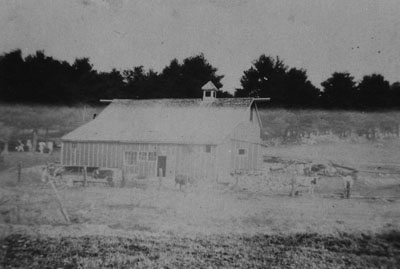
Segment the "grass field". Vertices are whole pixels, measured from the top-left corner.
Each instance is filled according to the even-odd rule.
[[[73,107],[61,106],[22,105],[0,104],[0,150],[3,149],[5,140],[9,140],[10,150],[13,151],[17,140],[21,140],[25,143],[27,139],[32,139],[32,133],[34,129],[37,132],[40,140],[52,140],[58,142],[60,137],[92,119],[94,113],[98,114],[104,107],[77,106]],[[8,129],[10,132],[4,132],[4,129]]]
[[[263,139],[267,140],[274,139],[280,139],[279,142],[301,142],[300,140],[303,136],[308,137],[312,134],[321,135],[331,134],[343,140],[347,140],[351,139],[356,141],[373,140],[383,138],[379,136],[394,138],[399,136],[400,112],[395,111],[381,112],[372,112],[336,111],[310,110],[295,110],[272,109],[268,110],[261,110],[260,112],[263,128]]]

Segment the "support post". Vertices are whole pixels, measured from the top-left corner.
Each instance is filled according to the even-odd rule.
[[[121,180],[121,184],[120,186],[121,188],[125,187],[126,183],[126,175],[125,170],[123,167],[121,170],[121,178],[122,176]]]
[[[350,182],[347,181],[346,184],[346,198],[349,199],[350,197],[351,189]]]
[[[85,165],[83,168],[83,186],[85,186],[86,188],[87,184],[87,168]]]
[[[160,189],[162,184],[163,170],[164,169],[160,168],[158,170],[158,176],[159,184],[158,188]]]
[[[294,175],[291,179],[291,191],[290,196],[293,197],[295,196],[296,190],[296,179]]]

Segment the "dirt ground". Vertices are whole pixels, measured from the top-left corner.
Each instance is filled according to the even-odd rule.
[[[64,268],[130,267],[134,265],[140,268],[196,268],[231,267],[312,268],[398,268],[400,252],[399,238],[400,224],[400,181],[396,172],[395,160],[400,160],[400,148],[398,143],[353,145],[320,145],[273,147],[266,149],[266,155],[297,159],[310,159],[316,162],[329,160],[363,170],[354,185],[351,199],[343,199],[343,181],[338,177],[323,177],[312,195],[303,190],[296,197],[289,197],[290,186],[281,182],[289,182],[291,176],[284,172],[269,172],[267,163],[261,175],[241,177],[238,184],[209,182],[186,187],[182,190],[175,186],[172,179],[165,179],[160,186],[157,179],[138,180],[130,182],[126,188],[114,188],[98,186],[82,187],[78,186],[70,187],[60,180],[56,185],[64,206],[71,220],[70,225],[66,223],[50,185],[40,181],[40,165],[48,159],[36,154],[13,153],[9,160],[29,159],[29,167],[24,166],[21,181],[17,182],[17,172],[10,162],[0,174],[0,233],[1,239],[0,263],[3,267]]]

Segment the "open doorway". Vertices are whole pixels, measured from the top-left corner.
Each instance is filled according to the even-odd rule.
[[[167,157],[165,156],[158,156],[157,161],[157,176],[160,177],[165,177],[166,175],[166,161]]]

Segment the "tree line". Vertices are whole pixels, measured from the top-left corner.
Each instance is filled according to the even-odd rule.
[[[209,63],[202,54],[186,58],[181,62],[174,59],[159,72],[139,66],[121,71],[113,69],[109,72],[100,72],[94,69],[88,58],[78,58],[71,64],[65,61],[61,61],[45,55],[44,51],[38,51],[34,54],[23,57],[21,51],[17,49],[0,56],[0,101],[10,103],[24,103],[70,105],[79,103],[96,104],[102,99],[112,99],[116,98],[127,99],[180,98],[198,98],[202,96],[201,88],[206,82],[211,81],[220,89],[223,76],[218,74],[218,70]],[[268,97],[272,99],[267,106],[291,108],[311,108],[365,110],[400,109],[400,82],[395,82],[391,84],[380,74],[365,75],[358,83],[349,72],[335,72],[328,79],[321,83],[321,88],[314,86],[308,78],[306,70],[288,67],[279,57],[262,55],[254,61],[249,69],[244,71],[240,83],[241,87],[235,89],[234,96],[229,92],[218,90],[217,97]]]
[[[100,72],[94,69],[88,58],[78,58],[71,64],[65,61],[61,61],[45,55],[44,51],[38,51],[34,54],[23,57],[20,49],[0,55],[0,101],[10,103],[56,104],[71,105],[80,103],[91,104],[98,104],[100,99],[113,99],[117,98],[126,99],[173,98],[193,98],[201,96],[201,88],[207,81],[212,81],[218,88],[222,87],[221,80],[223,76],[217,74],[217,69],[210,65],[202,54],[187,58],[180,62],[175,59],[159,73],[152,70],[146,70],[142,65],[121,71],[114,69],[109,72]],[[219,97],[232,96],[229,92],[219,91]]]
[[[400,109],[400,82],[396,82],[391,84],[380,74],[365,75],[360,82],[356,82],[353,76],[347,72],[335,72],[326,80],[321,83],[321,90],[317,88],[310,82],[304,69],[289,68],[279,57],[274,58],[269,56],[261,55],[244,74],[241,79],[241,88],[236,89],[235,96],[270,97],[272,101],[267,105],[290,108],[316,108],[333,109],[356,110],[367,110]]]

